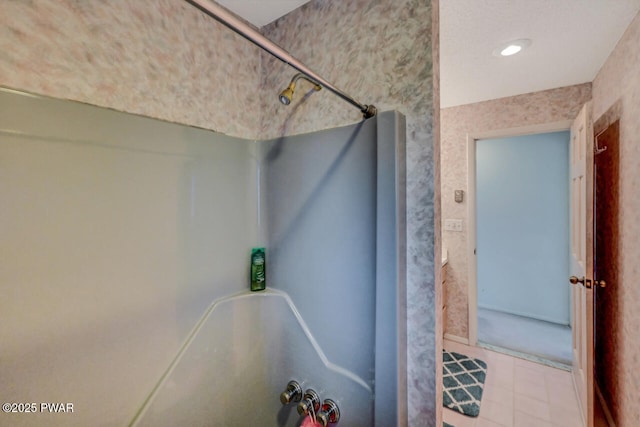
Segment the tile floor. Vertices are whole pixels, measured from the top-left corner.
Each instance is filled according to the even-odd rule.
[[[566,371],[553,368],[478,347],[471,347],[451,341],[444,340],[445,349],[478,358],[486,362],[488,366],[487,377],[478,418],[468,417],[446,408],[443,409],[443,420],[456,427],[581,427],[582,423],[570,373]]]

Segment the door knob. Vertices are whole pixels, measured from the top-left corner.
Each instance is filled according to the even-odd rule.
[[[569,280],[574,285],[579,283],[586,287],[590,290],[592,288],[590,280],[586,280],[584,276],[580,278],[579,278],[575,276],[571,276]],[[607,284],[605,280],[594,280],[593,282],[594,286],[597,286],[601,288],[605,288]]]
[[[583,285],[585,284],[585,278],[584,276],[580,278],[579,278],[575,276],[571,276],[569,280],[571,284],[575,284],[574,285],[579,283]]]

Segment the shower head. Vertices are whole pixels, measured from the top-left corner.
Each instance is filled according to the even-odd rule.
[[[322,89],[321,85],[307,77],[302,73],[298,73],[292,78],[290,83],[287,88],[284,89],[279,95],[279,101],[284,105],[288,105],[291,103],[296,85],[297,80],[301,79],[301,78],[310,82],[314,85],[313,90],[318,91]]]
[[[293,80],[287,88],[282,91],[279,96],[279,98],[280,102],[284,105],[288,105],[291,103],[296,84]]]

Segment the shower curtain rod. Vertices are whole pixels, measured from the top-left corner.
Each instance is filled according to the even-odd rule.
[[[361,104],[351,97],[311,70],[301,62],[295,58],[285,50],[265,37],[234,14],[210,0],[185,0],[202,11],[245,38],[272,55],[302,73],[315,83],[325,88],[347,102],[360,109],[365,119],[375,116],[377,112],[375,105],[369,105]]]

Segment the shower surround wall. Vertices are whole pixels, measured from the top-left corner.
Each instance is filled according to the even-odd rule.
[[[404,284],[406,260],[398,249],[404,243],[404,119],[396,113],[386,112],[359,124],[259,143],[262,199],[260,206],[263,226],[266,230],[268,291],[227,298],[216,303],[145,409],[136,426],[157,426],[196,425],[207,419],[228,426],[274,425],[293,427],[298,425],[300,418],[292,404],[283,408],[276,398],[291,378],[299,381],[304,389],[313,388],[324,398],[334,399],[341,409],[341,424],[354,427],[398,426],[398,403],[406,398],[406,390],[399,387],[397,369],[404,373],[404,342],[399,331],[398,300],[406,296]],[[316,350],[320,350],[327,359],[323,361]],[[251,410],[246,410],[247,401],[252,401]]]
[[[227,425],[269,424],[292,427],[300,417],[282,409],[276,398],[291,377],[339,402],[346,425],[363,427],[397,425],[398,403],[407,398],[402,382],[406,344],[398,312],[405,296],[404,221],[404,119],[392,111],[356,125],[264,142],[250,141],[78,103],[0,90],[0,179],[0,198],[5,201],[0,250],[7,263],[0,278],[4,290],[2,336],[2,391],[18,402],[69,401],[78,411],[55,425],[124,424],[104,414],[133,415],[168,367],[172,367],[141,419],[141,425],[195,425],[209,419]],[[287,292],[247,293],[249,248],[257,241],[258,213],[266,230],[269,287]],[[35,419],[18,413],[1,415],[12,425],[28,425]],[[258,400],[253,411],[243,410],[248,395]],[[203,321],[199,320],[212,301],[220,301]],[[39,413],[38,423],[52,423],[51,414]],[[87,410],[98,399],[105,413]],[[73,299],[73,310],[65,306],[66,299]],[[258,205],[258,187],[265,197]],[[181,344],[190,337],[184,354]]]
[[[441,156],[442,218],[454,218],[463,220],[463,232],[444,232],[442,245],[448,252],[447,279],[447,319],[445,319],[445,333],[467,340],[468,336],[468,276],[467,243],[468,206],[466,200],[462,203],[455,203],[453,195],[455,190],[467,190],[467,135],[477,133],[574,119],[583,104],[591,98],[591,83],[578,85],[442,109],[441,114]]]
[[[207,128],[243,138],[270,138],[360,121],[359,113],[323,90],[301,103],[306,86],[302,82],[290,107],[279,106],[275,97],[295,71],[272,60],[243,39],[180,0],[159,0],[151,6],[123,0],[113,2],[39,0],[30,2],[1,2],[0,12],[0,85],[76,100]],[[401,0],[333,2],[316,0],[261,30],[327,78],[363,102],[375,104],[380,110],[395,109],[407,115],[407,219],[408,315],[409,424],[413,426],[434,426],[439,383],[436,379],[436,310],[434,280],[434,142],[433,73],[436,47],[432,39],[432,5],[435,12],[438,1]],[[255,96],[259,86],[261,97]]]
[[[74,414],[0,414],[0,425],[126,426],[175,356],[186,338],[212,300],[248,288],[248,249],[255,244],[257,232],[256,142],[68,101],[30,96],[0,89],[0,199],[3,203],[0,218],[1,297],[0,362],[1,393],[5,402],[73,402]]]
[[[406,317],[402,308],[406,306],[406,281],[405,156],[405,118],[394,112],[385,112],[370,120],[346,127],[268,141],[262,144],[261,224],[265,224],[271,259],[268,275],[274,286],[290,295],[329,359],[375,385],[375,427],[401,425],[406,418]],[[355,417],[345,425],[367,425]]]

